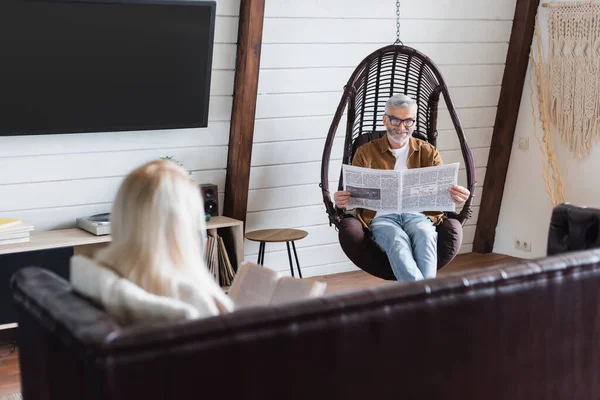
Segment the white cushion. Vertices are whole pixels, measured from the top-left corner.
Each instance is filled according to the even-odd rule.
[[[71,282],[74,290],[103,305],[107,312],[114,316],[123,324],[153,321],[173,321],[199,318],[199,311],[191,305],[182,301],[168,297],[155,295],[146,291],[127,279],[119,277],[115,272],[103,267],[87,257],[81,256],[74,256],[71,260],[70,268]]]

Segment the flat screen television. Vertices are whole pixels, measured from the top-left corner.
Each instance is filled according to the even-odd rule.
[[[118,0],[0,0],[0,135],[52,134],[203,127],[207,127],[216,5],[214,1]]]

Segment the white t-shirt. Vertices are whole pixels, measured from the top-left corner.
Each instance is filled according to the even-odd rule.
[[[399,171],[408,169],[407,165],[407,161],[408,157],[409,147],[408,142],[407,144],[402,147],[403,148],[395,149],[391,149],[390,147],[390,150],[394,155],[396,157],[396,161],[395,165],[394,170]]]
[[[390,148],[390,150],[396,158],[396,162],[393,170],[399,171],[408,169],[407,164],[408,157],[409,151],[409,147],[408,143],[402,147],[398,149],[394,149]],[[390,214],[388,213],[377,212],[376,216],[381,215]],[[411,212],[411,214],[421,214],[418,212]]]

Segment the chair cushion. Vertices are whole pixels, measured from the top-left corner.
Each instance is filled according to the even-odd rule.
[[[339,228],[339,240],[343,250],[353,263],[366,272],[382,279],[389,280],[396,280],[388,260],[386,253],[381,250],[364,230],[361,223],[355,217],[348,216],[341,221]],[[449,263],[458,253],[461,247],[463,234],[462,226],[458,220],[449,218],[444,218],[444,222],[437,227],[438,235],[438,246],[437,250],[438,256],[438,270]]]
[[[438,237],[437,246],[438,264],[437,269],[440,269],[454,259],[458,253],[462,244],[463,238],[463,228],[461,224],[457,219],[449,218],[444,218],[443,222],[437,227]]]
[[[339,231],[339,240],[343,250],[353,263],[366,272],[370,274],[386,280],[396,280],[389,263],[386,253],[380,250],[380,249],[371,238],[367,236],[360,221],[350,216],[343,219],[340,224]]]

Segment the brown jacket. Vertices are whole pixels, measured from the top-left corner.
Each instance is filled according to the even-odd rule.
[[[396,162],[396,158],[391,151],[387,135],[384,135],[382,138],[374,140],[361,146],[357,151],[353,159],[352,164],[360,167],[376,169],[393,170]],[[435,147],[424,141],[410,136],[408,145],[410,146],[407,162],[408,169],[442,165],[442,160],[439,153]],[[367,230],[376,213],[371,210],[357,208],[356,216]],[[424,212],[432,221],[436,225],[442,222],[443,213],[436,211],[429,211]]]

